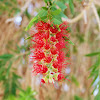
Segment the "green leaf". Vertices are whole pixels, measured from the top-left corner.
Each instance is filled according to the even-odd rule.
[[[12,63],[13,62],[10,62],[7,69],[6,74],[6,76],[7,78],[10,72],[10,70]]]
[[[74,14],[74,7],[73,0],[69,0],[69,6],[72,14]]]
[[[28,19],[32,18],[31,17],[31,16],[26,9],[25,12],[24,12]]]
[[[58,24],[58,25],[62,23],[61,21],[56,18],[52,18],[52,20],[54,24]]]
[[[40,20],[42,16],[43,17],[47,15],[47,11],[43,9],[38,13],[38,15],[33,18],[28,25],[25,30],[25,31],[29,30],[32,26],[34,22],[40,18]]]
[[[100,100],[100,90],[99,93],[95,96],[94,100]]]
[[[33,24],[33,21],[34,23],[37,19],[37,17],[34,17],[29,23],[25,30],[26,31],[30,29]]]
[[[63,10],[65,10],[67,7],[65,4],[59,1],[57,1],[56,4]]]
[[[72,76],[71,79],[73,83],[75,83],[76,86],[79,86],[79,83],[77,79],[75,78],[77,77]]]
[[[80,97],[75,95],[74,98],[74,100],[84,100]]]
[[[98,73],[94,78],[90,86],[92,86],[98,77]]]
[[[73,45],[75,44],[70,40],[68,40],[69,43]]]
[[[46,7],[42,7],[42,9],[47,10],[49,9]]]
[[[60,12],[60,16],[64,18],[69,18],[62,12]]]
[[[30,37],[25,38],[25,40],[33,38],[31,37],[33,36],[28,36]]]
[[[96,69],[99,65],[100,64],[99,60],[97,60],[94,65],[92,65],[89,69],[89,70],[93,69],[93,71],[96,70]]]
[[[66,37],[62,37],[66,40],[64,41],[68,41],[70,44],[74,45],[74,44],[71,40]]]
[[[56,9],[58,10],[52,11],[51,12],[52,15],[56,15],[60,14],[61,10],[60,9]]]
[[[10,94],[6,100],[17,100],[17,98],[13,95],[11,93],[11,96]]]
[[[11,54],[4,54],[0,56],[0,60],[8,60],[12,58],[14,56]]]
[[[97,69],[96,71],[92,71],[90,74],[89,78],[90,78],[98,74],[99,71]]]
[[[53,0],[44,0],[45,3],[52,1]]]
[[[21,90],[21,92],[19,94],[19,99],[17,100],[26,100],[27,97],[27,100],[37,100],[33,97],[37,94],[34,90],[33,92],[29,86],[26,90]]]
[[[76,1],[82,2],[84,0],[78,0]]]
[[[56,5],[52,5],[51,7],[51,11],[54,11],[58,9],[54,6]]]
[[[91,53],[84,56],[95,56],[100,54],[100,52],[93,52],[95,53]]]

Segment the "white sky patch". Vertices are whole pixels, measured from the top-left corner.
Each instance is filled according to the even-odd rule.
[[[100,89],[96,89],[93,93],[94,97],[95,96],[98,94],[99,90]]]
[[[36,2],[35,5],[36,8],[39,8],[41,6],[40,3]]]
[[[35,10],[33,14],[35,16],[38,14]]]
[[[28,9],[27,10],[29,14],[31,14],[34,8],[33,4],[31,3],[30,2]]]
[[[67,84],[63,84],[63,89],[65,92],[69,91],[69,86]]]
[[[72,71],[71,70],[70,68],[66,68],[65,71],[66,74],[68,74]]]
[[[94,87],[99,81],[99,76],[98,76],[93,85]]]
[[[24,38],[21,38],[20,43],[22,45],[24,45]]]
[[[20,24],[21,26],[22,17],[21,16],[17,16],[14,21],[15,25],[19,26]]]

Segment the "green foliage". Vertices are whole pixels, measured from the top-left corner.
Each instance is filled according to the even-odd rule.
[[[74,14],[74,7],[73,0],[69,0],[69,6],[72,14]]]
[[[28,19],[30,20],[31,18],[31,16],[28,12],[28,10],[24,10],[26,11],[24,12]]]
[[[61,22],[61,19],[56,18],[52,18],[53,23],[56,24],[61,24],[62,20]]]
[[[98,11],[97,9],[98,12],[99,17],[100,15],[100,8],[98,8]]]
[[[80,97],[75,95],[74,98],[74,100],[84,100]]]
[[[51,12],[52,15],[56,15],[60,14],[61,10],[59,9],[52,11]]]
[[[68,41],[70,44],[74,45],[74,44],[71,40],[66,37],[62,37],[66,40],[64,41]]]
[[[36,92],[31,90],[31,88],[27,88],[27,90],[25,90],[25,91],[20,88],[20,84],[19,79],[20,79],[22,78],[15,73],[15,69],[12,68],[12,66],[15,56],[11,54],[4,54],[0,56],[0,82],[1,82],[3,86],[2,87],[4,90],[4,98],[2,99],[7,100],[36,100],[34,97],[35,94],[36,96]],[[17,44],[17,48],[20,52],[21,50],[21,49]],[[20,91],[19,96],[18,96],[16,92],[18,90]]]
[[[65,4],[59,1],[56,2],[56,3],[61,9],[63,11],[68,7],[66,6],[65,5]]]
[[[18,95],[17,96],[11,95],[9,95],[7,99],[4,100],[36,100],[34,96],[37,94],[36,91],[32,91],[30,87],[29,87],[25,90],[21,89]]]
[[[78,0],[76,1],[82,2],[84,0]]]
[[[20,10],[17,5],[17,1],[15,0],[0,0],[0,13],[3,14],[5,12],[9,13],[7,14],[10,15],[13,13],[16,14],[19,12],[20,12]]]
[[[94,100],[100,100],[100,90],[99,93],[95,96]]]
[[[62,23],[62,18],[61,20],[62,17],[67,18],[65,14],[63,12],[67,7],[61,2],[53,2],[52,4],[52,0],[45,0],[45,3],[47,3],[47,7],[42,7],[42,9],[38,14],[38,15],[33,18],[28,25],[25,30],[26,31],[30,29],[34,23],[38,22],[40,20],[45,21],[49,20],[53,21],[54,24],[58,24],[58,25]],[[58,10],[56,6],[57,5],[59,6]]]
[[[85,56],[91,56],[89,57],[96,56],[97,56],[97,61],[96,59],[95,64],[92,65],[89,69],[91,72],[89,78],[93,78],[93,80],[91,84],[91,87],[94,83],[95,85],[93,92],[97,89],[99,90],[98,94],[95,96],[95,100],[99,100],[100,98],[100,52],[95,52],[93,53],[88,54]],[[96,82],[96,81],[99,76],[98,82]],[[97,88],[97,86],[98,86],[98,87]]]
[[[83,43],[84,41],[84,35],[83,35],[79,33],[77,34],[76,35],[76,36],[80,43]]]
[[[71,80],[76,86],[79,86],[79,83],[75,76],[72,75]]]
[[[44,0],[45,3],[52,2],[52,0]]]
[[[29,87],[25,90],[20,91],[19,95],[18,100],[37,100],[33,97],[37,94],[36,91],[32,91],[31,88],[29,88]]]
[[[40,18],[41,20],[45,19],[45,18],[47,15],[47,11],[43,9],[38,13],[38,15],[33,18],[28,25],[25,30],[26,31],[30,29],[34,22],[38,21]]]
[[[6,60],[6,61],[12,58],[14,56],[11,54],[4,54],[0,56],[0,60]]]
[[[84,56],[91,56],[89,57],[94,56],[95,56],[100,54],[100,52],[93,52],[95,53],[91,53]]]
[[[3,84],[4,92],[4,99],[5,99],[10,95],[16,95],[16,92],[20,85],[19,86],[19,81],[17,80],[21,77],[19,76],[15,73],[13,72],[15,71],[11,71],[12,61],[12,59],[14,55],[10,54],[4,54],[0,56],[0,75],[1,73],[0,78],[0,82],[4,83]],[[6,64],[8,64],[8,67],[6,67]]]

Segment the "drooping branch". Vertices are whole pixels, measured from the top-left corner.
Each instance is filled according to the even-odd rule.
[[[95,15],[98,25],[99,29],[100,32],[100,19],[95,6],[93,2],[91,6],[92,7],[94,15]]]
[[[15,20],[16,16],[21,16],[28,7],[32,0],[27,0],[27,1],[23,7],[21,8],[21,12],[14,17],[10,18],[6,20],[6,23],[8,23]]]
[[[88,6],[85,7],[83,11],[76,17],[72,19],[67,18],[66,20],[66,18],[62,18],[63,21],[67,21],[69,23],[74,23],[80,20],[84,15],[84,10],[86,11],[90,8],[93,1],[94,0],[91,0],[88,5]]]
[[[66,20],[66,18],[62,18],[63,21],[67,21],[69,23],[74,23],[78,21],[82,18],[84,18],[85,24],[86,22],[86,13],[90,8],[91,7],[92,7],[94,15],[95,15],[98,25],[99,29],[100,32],[100,19],[96,9],[95,4],[97,4],[97,1],[95,1],[91,0],[88,5],[88,6],[84,8],[82,12],[76,17],[72,19],[67,18]],[[99,6],[99,3],[98,4]]]

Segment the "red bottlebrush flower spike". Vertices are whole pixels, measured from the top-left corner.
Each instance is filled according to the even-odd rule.
[[[45,55],[43,51],[39,50],[35,51],[34,52],[34,58],[37,60],[41,60],[46,57],[45,56]]]
[[[60,80],[64,79],[64,75],[62,74],[58,74],[58,81],[62,81]]]
[[[51,53],[52,54],[54,55],[57,54],[57,52],[58,52],[56,48],[52,48],[50,49]]]
[[[55,37],[51,37],[50,40],[54,42],[56,41],[56,38]]]
[[[53,62],[53,67],[56,68],[58,68],[58,62],[56,61]]]
[[[32,26],[31,32],[32,30],[31,35],[33,36],[31,40],[32,40],[32,46],[31,47],[32,51],[31,49],[32,54],[31,55],[33,56],[30,56],[32,60],[33,62],[34,60],[33,67],[33,73],[37,75],[38,74],[42,74],[43,76],[42,80],[41,78],[41,83],[53,83],[55,81],[61,81],[65,77],[63,73],[62,73],[64,69],[64,67],[65,69],[67,64],[68,66],[68,62],[66,60],[65,54],[67,53],[64,53],[64,49],[66,48],[67,42],[65,42],[64,37],[67,36],[67,39],[69,34],[66,29],[68,28],[68,25],[65,23],[60,24],[59,27],[55,25],[52,26],[52,24],[43,22],[44,21],[39,21],[39,22],[35,24],[34,29]],[[33,30],[36,29],[35,31]]]
[[[46,63],[50,63],[52,59],[50,56],[49,57],[45,57],[45,61]]]
[[[43,66],[41,71],[43,72],[41,73],[46,73],[48,69],[47,66]]]

